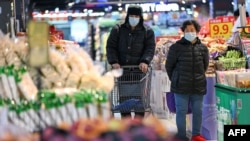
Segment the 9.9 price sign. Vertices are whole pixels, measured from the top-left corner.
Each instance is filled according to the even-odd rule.
[[[232,32],[231,32],[233,27],[234,21],[234,19],[225,17],[226,18],[212,19],[209,21],[210,35],[210,36],[214,38],[224,38],[228,39],[231,36]]]

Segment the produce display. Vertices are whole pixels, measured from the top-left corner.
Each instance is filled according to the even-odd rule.
[[[176,42],[176,39],[172,38],[162,37],[163,38],[158,38],[158,42],[157,40],[156,45],[155,53],[152,63],[153,61],[152,68],[155,70],[164,70],[165,72],[165,65],[166,59],[169,49],[172,44]]]
[[[204,38],[200,38],[203,44],[205,44],[208,48],[210,56],[209,65],[206,73],[209,77],[209,75],[214,75],[216,70],[216,63],[215,58],[219,55],[225,52],[226,51],[228,46],[225,39],[220,38],[216,39],[210,37],[206,37]]]
[[[167,61],[166,59],[168,51],[170,46],[178,40],[178,38],[176,37],[158,37],[157,39],[156,46],[155,55],[153,59],[153,69],[157,70],[161,70],[165,71],[165,64]],[[228,46],[227,45],[225,40],[223,39],[215,39],[208,37],[204,38],[200,38],[203,44],[205,44],[208,48],[210,56],[209,66],[208,69],[206,73],[207,75],[214,74],[215,74],[215,63],[214,58],[215,58],[220,54],[224,53],[227,49]]]
[[[1,57],[0,62],[0,107],[1,117],[6,119],[6,121],[13,126],[21,128],[25,133],[30,132],[40,131],[50,126],[57,126],[62,123],[72,124],[81,118],[87,118],[85,119],[100,117],[104,119],[110,118],[110,112],[109,103],[107,99],[108,95],[114,87],[114,77],[118,77],[122,74],[122,70],[112,70],[106,73],[103,66],[95,64],[87,52],[77,44],[72,42],[59,39],[53,40],[54,34],[51,38],[49,53],[49,63],[39,68],[32,68],[27,64],[29,49],[26,37],[12,39],[7,35],[0,33],[0,39],[1,43],[0,48],[0,53]],[[8,110],[7,114],[2,114],[3,108]],[[1,123],[1,127],[5,125],[5,123]],[[0,117],[0,124],[2,119]]]
[[[239,88],[250,88],[250,70],[248,69],[237,69],[239,70],[234,70],[220,71],[216,71],[217,80],[217,84],[218,83],[228,86]]]
[[[115,119],[112,119],[107,122],[99,118],[89,119],[81,119],[73,124],[72,126],[68,127],[63,126],[55,128],[56,127],[49,127],[42,132],[41,138],[45,141],[53,140],[68,141],[175,141],[171,138],[171,134],[167,132],[158,119],[152,117],[143,119],[137,118],[132,120],[131,118],[119,120]]]
[[[206,37],[204,38],[200,38],[203,44],[205,44],[208,48],[210,54],[219,53],[224,52],[227,48],[228,46],[225,39],[220,39],[222,38],[215,39],[210,37]]]
[[[247,66],[249,66],[246,68],[250,68],[250,40],[248,39],[242,39],[242,44],[245,50],[244,54],[245,54],[247,62]]]
[[[130,119],[132,118],[125,118],[121,120],[115,119],[104,120],[97,117],[98,118],[85,119],[87,118],[82,118],[76,121],[71,124],[63,123],[57,126],[49,126],[47,127],[39,133],[26,133],[22,131],[17,132],[16,130],[20,130],[20,128],[15,126],[10,125],[6,126],[1,126],[0,129],[1,131],[4,130],[0,135],[0,141],[35,141],[39,140],[46,141],[178,141],[173,138],[172,133],[168,132],[162,124],[160,120],[154,117],[150,117],[142,119],[140,118]]]
[[[0,99],[0,107],[7,107],[9,111],[8,114],[8,118],[10,122],[19,127],[20,127],[29,132],[33,132],[38,131],[44,129],[49,126],[57,126],[62,123],[71,124],[81,118],[92,118],[101,117],[104,119],[110,119],[110,113],[109,106],[107,102],[107,95],[105,92],[97,91],[87,91],[81,90],[69,95],[57,96],[55,92],[49,91],[39,91],[37,100],[28,101],[22,99],[20,103],[16,103],[12,100],[8,99]]]
[[[216,61],[216,66],[217,70],[228,70],[244,68],[246,67],[246,61],[245,57],[242,57],[242,55],[241,51],[237,50],[230,50],[226,51],[226,52],[224,56],[222,56],[218,57],[218,61]]]
[[[33,81],[27,71],[25,67],[15,68],[14,69],[14,65],[10,65],[12,66],[4,66],[0,67],[0,89],[1,87],[0,93],[0,97],[6,99],[11,99],[17,102],[19,102],[21,98],[24,98],[29,100],[31,99],[35,99],[36,95],[38,91],[36,86],[34,85]]]
[[[14,39],[10,39],[8,35],[1,34],[0,37],[1,42],[0,49],[1,47],[0,53],[1,57],[0,62],[1,62],[0,66],[4,67],[7,66],[12,66],[12,69],[15,70],[21,68],[26,68],[27,72],[27,79],[30,77],[33,81],[34,84],[28,80],[24,79],[24,75],[21,81],[25,81],[22,83],[28,83],[31,85],[26,85],[23,87],[27,87],[29,94],[20,94],[23,95],[28,95],[31,97],[24,97],[27,99],[31,99],[35,97],[37,91],[34,87],[40,85],[41,89],[46,89],[53,90],[61,88],[65,88],[86,89],[91,89],[102,90],[108,93],[112,90],[114,83],[114,75],[118,76],[122,73],[118,71],[112,71],[108,72],[103,75],[104,71],[105,71],[103,67],[99,65],[95,65],[88,53],[81,48],[76,44],[71,44],[65,41],[63,48],[65,48],[66,52],[61,52],[61,49],[57,50],[56,46],[51,46],[49,53],[49,63],[39,69],[33,68],[28,66],[27,61],[28,53],[28,46],[25,40]],[[5,83],[4,86],[9,85]],[[5,71],[9,71],[6,68]],[[10,74],[7,76],[11,76],[11,72]]]

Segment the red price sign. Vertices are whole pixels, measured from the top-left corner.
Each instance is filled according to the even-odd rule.
[[[226,38],[226,39],[230,37],[232,28],[233,28],[234,20],[233,18],[229,17],[219,17],[221,18],[212,19],[209,21],[210,35],[211,37],[218,38]]]

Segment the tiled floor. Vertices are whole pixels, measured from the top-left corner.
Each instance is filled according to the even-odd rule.
[[[172,133],[176,133],[177,131],[176,125],[175,124],[172,120],[160,119],[163,124],[164,125],[165,125],[167,131]]]
[[[151,116],[155,116],[159,118],[158,119],[163,123],[161,124],[165,125],[166,130],[169,132],[173,133],[173,134],[177,132],[177,130],[175,122],[175,118],[172,114],[172,116],[166,116],[165,118],[157,116],[157,114],[145,113],[145,117]]]

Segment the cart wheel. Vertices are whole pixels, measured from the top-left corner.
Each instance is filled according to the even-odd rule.
[[[133,111],[131,111],[131,118],[134,119],[135,117],[135,112]]]
[[[150,116],[155,116],[153,110],[151,108],[147,108],[145,111],[144,119],[145,118],[146,118]]]
[[[117,119],[121,120],[122,118],[122,116],[120,112],[118,113],[114,113],[114,118]]]

